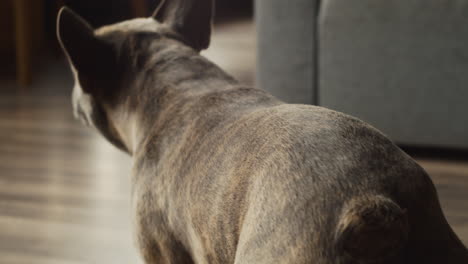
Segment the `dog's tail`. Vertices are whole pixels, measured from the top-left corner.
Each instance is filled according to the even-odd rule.
[[[382,259],[395,254],[405,243],[408,237],[409,229],[408,217],[406,211],[389,198],[379,195],[370,195],[368,196],[352,199],[345,204],[342,211],[336,228],[335,241],[338,251],[348,255],[357,260],[368,261]]]

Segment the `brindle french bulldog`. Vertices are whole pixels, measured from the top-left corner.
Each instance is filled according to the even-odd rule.
[[[58,15],[58,37],[70,63],[76,82],[73,94],[73,103],[76,116],[97,129],[113,144],[133,156],[132,191],[138,246],[146,263],[277,263],[352,264],[356,263],[409,264],[468,264],[468,252],[449,226],[441,210],[435,188],[425,171],[380,132],[358,119],[317,106],[285,104],[264,91],[244,86],[198,53],[209,46],[213,5],[212,0],[170,0],[162,2],[152,17],[135,19],[95,29],[66,7]]]

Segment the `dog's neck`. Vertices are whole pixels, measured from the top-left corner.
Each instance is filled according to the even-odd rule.
[[[186,109],[200,98],[207,94],[232,88],[239,85],[237,81],[198,53],[174,40],[141,42],[134,43],[133,51],[128,55],[131,75],[125,85],[129,85],[132,89],[122,89],[131,92],[121,96],[122,100],[112,108],[108,108],[110,119],[124,144],[131,155],[136,152],[150,134],[158,133],[158,129],[163,129],[158,124],[172,118],[176,118],[182,107]]]

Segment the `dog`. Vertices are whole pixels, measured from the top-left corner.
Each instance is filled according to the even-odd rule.
[[[57,26],[58,39],[69,61],[75,80],[72,99],[75,116],[96,129],[110,142],[133,157],[132,182],[132,203],[134,212],[136,241],[145,263],[228,263],[243,264],[252,263],[343,264],[366,263],[399,264],[406,263],[443,264],[468,264],[468,251],[449,226],[441,210],[435,188],[428,175],[418,164],[375,128],[353,117],[318,106],[286,104],[262,90],[244,86],[198,53],[209,47],[214,4],[212,0],[166,0],[160,4],[152,17],[134,19],[95,29],[66,6],[59,11]]]

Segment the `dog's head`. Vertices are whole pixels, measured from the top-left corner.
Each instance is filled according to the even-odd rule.
[[[85,124],[96,127],[111,143],[128,152],[128,148],[109,114],[109,110],[112,106],[121,102],[130,87],[125,87],[128,80],[136,69],[130,67],[128,58],[124,59],[132,42],[140,36],[156,41],[176,40],[183,45],[197,51],[205,49],[209,46],[212,22],[213,0],[162,0],[152,17],[134,19],[94,29],[82,18],[66,7],[60,10],[57,21],[57,34],[59,42],[67,57],[74,75],[75,81],[72,98],[75,117],[80,118]],[[157,36],[153,38],[147,38],[152,35]]]

